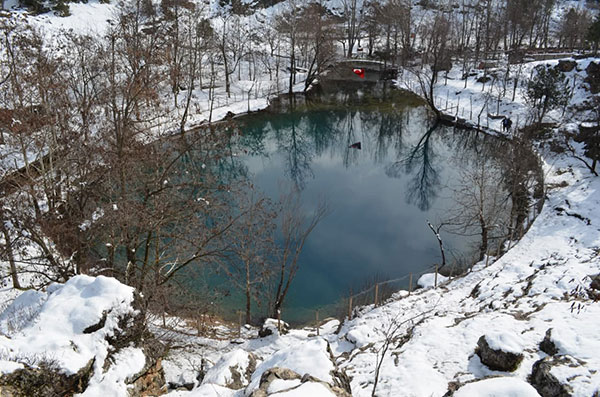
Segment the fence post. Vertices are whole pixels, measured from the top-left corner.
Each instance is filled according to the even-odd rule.
[[[435,267],[435,271],[434,284],[434,288],[437,288],[438,272],[438,266],[436,263]]]
[[[379,288],[379,284],[377,284],[375,285],[375,289],[374,306],[376,307],[378,303],[378,296]]]
[[[277,326],[279,334],[281,334],[281,312],[279,308],[277,311]]]
[[[412,290],[412,283],[413,275],[414,274],[410,273],[409,278],[409,295],[411,294]]]
[[[317,308],[315,315],[316,313],[316,331],[318,337],[320,335],[320,331],[319,316],[319,311]]]
[[[348,312],[348,319],[351,320],[352,318],[352,303],[353,297],[351,296],[349,297]]]
[[[238,331],[238,338],[242,337],[241,336],[242,320],[242,311],[240,310],[238,310],[238,326],[239,324]]]

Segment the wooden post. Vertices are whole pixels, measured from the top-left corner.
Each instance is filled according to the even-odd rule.
[[[500,252],[502,244],[502,240],[500,239],[498,239],[498,243],[496,253],[496,257],[498,258],[500,256]]]
[[[319,311],[317,308],[315,315],[316,313],[316,328],[317,336],[321,335],[320,334],[320,330],[319,317]]]
[[[434,284],[434,288],[437,288],[438,272],[438,266],[436,263],[435,267],[435,271]]]
[[[488,267],[489,263],[489,247],[488,250],[486,252],[486,262],[485,266]]]
[[[238,338],[242,337],[241,336],[242,320],[242,311],[240,310],[238,310],[238,326],[239,324],[238,333]]]
[[[412,290],[412,285],[413,275],[414,274],[410,273],[409,278],[409,295],[411,294]]]
[[[352,318],[352,303],[353,297],[351,296],[349,297],[348,312],[348,319],[351,320]]]
[[[278,308],[277,313],[277,325],[278,331],[281,335],[281,312]]]
[[[473,103],[472,102],[472,94],[470,97],[470,114],[469,118],[471,121],[472,117],[472,109],[473,111],[472,107]]]
[[[378,302],[378,296],[379,288],[379,284],[376,284],[375,286],[375,290],[374,305],[377,306]]]

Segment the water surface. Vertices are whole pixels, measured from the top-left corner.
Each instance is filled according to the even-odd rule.
[[[470,167],[472,159],[493,148],[489,138],[439,125],[435,127],[430,111],[412,98],[396,91],[384,97],[367,95],[360,89],[349,89],[315,101],[288,106],[278,112],[267,112],[245,118],[241,122],[242,138],[240,144],[243,161],[253,182],[270,197],[276,200],[282,191],[282,186],[291,185],[298,189],[306,212],[310,213],[321,199],[325,199],[331,211],[312,233],[300,257],[300,268],[292,286],[285,309],[287,319],[309,319],[309,310],[331,304],[352,290],[358,291],[375,279],[397,278],[412,273],[417,274],[440,262],[439,246],[426,221],[439,223],[455,203],[452,194],[459,174]],[[475,239],[443,234],[449,257],[472,257]],[[362,145],[360,150],[350,146],[358,141]]]

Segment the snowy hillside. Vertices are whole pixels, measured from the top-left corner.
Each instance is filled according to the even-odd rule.
[[[0,291],[0,395],[26,376],[46,371],[69,385],[67,395],[114,396],[166,394],[173,397],[259,396],[312,397],[339,396],[600,396],[600,181],[576,156],[583,158],[583,145],[573,142],[573,152],[558,152],[550,144],[539,143],[536,148],[544,166],[545,198],[543,209],[520,240],[506,243],[506,254],[477,263],[463,277],[447,280],[440,276],[438,288],[431,286],[431,274],[420,280],[426,287],[413,292],[400,291],[382,305],[361,307],[352,320],[326,319],[316,326],[278,331],[275,320],[268,320],[268,336],[258,337],[256,327],[245,326],[238,337],[237,330],[225,324],[215,328],[213,337],[201,337],[180,318],[175,329],[150,316],[148,327],[133,289],[110,277],[77,275],[63,284],[53,284],[42,290],[17,291],[7,282]],[[448,118],[460,118],[486,132],[511,139],[511,133],[502,134],[501,116],[512,118],[515,130],[531,119],[523,81],[539,65],[558,66],[559,60],[528,62],[518,69],[522,82],[511,86],[517,67],[511,66],[508,91],[501,93],[500,78],[505,62],[485,71],[472,69],[466,82],[458,65],[437,81],[434,102]],[[265,74],[246,79],[247,67],[233,84],[230,96],[221,85],[213,92],[200,87],[194,91],[195,110],[185,123],[185,127],[268,106],[269,97],[284,90],[289,73],[275,82]],[[550,111],[545,118],[551,135],[576,130],[583,124],[592,124],[594,109],[580,110],[590,99],[589,84],[585,81],[590,64],[600,64],[600,58],[568,59],[574,68],[564,73],[572,89],[569,107]],[[51,15],[27,17],[19,13],[12,23],[28,20],[54,38],[60,29],[103,36],[116,6],[92,1],[88,4],[71,3],[71,17],[62,18]],[[405,69],[396,81],[397,87],[422,94],[415,75]],[[553,17],[558,18],[570,6],[584,2],[561,2]],[[154,338],[170,343],[171,349],[163,360],[162,346]],[[265,18],[280,5],[243,20]],[[22,277],[23,285],[35,284],[35,279]],[[214,11],[216,2],[209,3],[206,13]],[[485,86],[488,74],[498,77]],[[170,119],[169,134],[177,126]],[[3,275],[10,264],[2,261]],[[176,113],[180,110],[169,108],[165,113]],[[300,78],[296,90],[304,89]]]
[[[529,383],[536,382],[538,387],[553,388],[575,396],[592,396],[600,390],[600,336],[597,331],[600,321],[598,278],[594,290],[589,286],[600,271],[600,215],[597,210],[600,200],[600,181],[571,161],[547,156],[546,160],[547,198],[542,212],[522,240],[504,256],[487,267],[481,262],[467,275],[436,289],[421,290],[410,296],[401,292],[380,308],[366,307],[356,319],[344,323],[338,331],[336,321],[325,323],[320,330],[321,336],[316,336],[314,328],[291,330],[289,334],[246,341],[240,346],[223,342],[189,339],[188,343],[199,343],[184,355],[172,357],[165,365],[168,379],[177,384],[195,381],[196,373],[189,368],[181,372],[188,362],[200,362],[199,357],[215,363],[199,386],[191,392],[173,392],[177,396],[249,396],[258,386],[258,375],[267,367],[286,367],[302,375],[309,374],[331,384],[333,374],[343,370],[351,379],[350,383],[353,396],[371,396],[376,367],[383,354],[376,396],[441,396],[466,384],[455,396],[538,396]],[[482,335],[492,349],[515,353],[524,356],[514,372],[495,370],[483,364],[476,350]],[[235,365],[239,365],[244,389],[238,392],[224,387],[231,386],[228,370]],[[262,364],[244,381],[249,353]],[[331,396],[330,390],[315,394],[295,394],[300,388],[282,395]],[[287,388],[297,387],[298,381],[280,381]],[[533,364],[539,369],[531,380]],[[232,351],[223,357],[223,350]]]

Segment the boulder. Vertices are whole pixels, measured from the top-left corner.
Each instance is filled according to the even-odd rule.
[[[306,374],[302,377],[296,372],[286,368],[274,367],[264,372],[261,377],[259,388],[253,391],[249,397],[266,397],[270,395],[276,395],[282,392],[294,390],[300,393],[303,388],[307,388],[309,384],[315,384],[325,391],[329,391],[332,396],[341,397],[351,397],[351,394],[345,390],[337,386],[333,386],[313,376]],[[289,387],[282,386],[283,382],[281,382],[276,389],[276,391],[270,390],[275,381],[288,381]]]
[[[71,375],[64,374],[61,370],[54,362],[46,360],[36,363],[35,368],[26,364],[23,368],[4,375],[0,376],[0,396],[5,397],[23,397],[27,396],[48,397],[70,395],[83,392],[86,388],[93,371],[94,359],[93,359],[76,373]]]
[[[589,84],[590,91],[592,94],[596,94],[600,92],[600,63],[590,62],[586,69],[587,77],[583,80]]]
[[[592,280],[590,284],[590,288],[595,290],[599,290],[600,292],[600,274],[599,274],[592,277]]]
[[[163,394],[166,390],[161,360],[167,350],[146,328],[145,305],[141,296],[132,288],[119,283],[116,279],[101,276],[95,277],[80,275],[72,278],[64,284],[54,284],[44,292],[22,294],[20,301],[28,304],[23,306],[12,304],[0,316],[0,329],[12,329],[11,338],[0,339],[0,350],[11,350],[10,361],[20,366],[10,373],[0,376],[0,385],[3,395],[28,396],[46,396],[69,395],[86,391],[92,395],[126,395],[123,390],[129,390],[129,394],[138,396]],[[16,328],[10,324],[10,319],[25,311],[30,314]],[[48,351],[52,353],[52,360],[47,358]]]
[[[462,397],[473,397],[471,396],[482,397],[510,396],[527,397],[540,397],[535,388],[523,380],[513,377],[491,377],[482,379],[476,379],[467,382],[463,385],[453,383],[449,385],[449,390],[445,396]]]
[[[230,352],[222,356],[216,364],[207,371],[202,382],[204,384],[214,384],[237,390],[242,388],[248,385],[250,381],[252,373],[256,370],[256,357],[253,353],[249,353],[243,350],[239,349]]]
[[[567,397],[571,396],[571,388],[567,385],[561,384],[557,378],[551,373],[552,367],[560,365],[573,365],[571,358],[564,356],[554,356],[550,357],[546,357],[534,363],[531,374],[529,378],[529,382],[538,392],[543,397]]]
[[[575,69],[576,65],[577,65],[576,61],[570,60],[559,60],[557,66],[556,64],[555,69],[563,73],[570,72]]]
[[[559,351],[554,342],[552,339],[551,332],[552,334],[552,330],[551,328],[546,331],[546,333],[544,339],[540,342],[539,346],[540,350],[549,355],[550,356],[552,356],[558,353]]]
[[[258,337],[266,337],[275,334],[288,334],[290,326],[283,321],[278,321],[277,319],[267,318],[261,327],[258,332]],[[278,331],[278,327],[282,329]]]
[[[475,352],[479,357],[482,363],[492,370],[501,371],[512,372],[516,370],[523,359],[523,353],[517,352],[518,348],[515,349],[514,336],[505,334],[498,335],[484,335],[479,338],[477,347]]]

